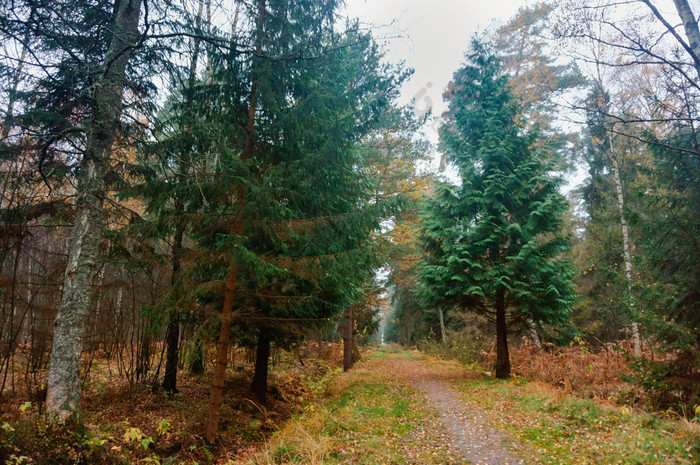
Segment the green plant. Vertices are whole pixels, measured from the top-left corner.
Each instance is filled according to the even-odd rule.
[[[130,443],[138,443],[142,446],[144,450],[147,450],[150,446],[155,444],[155,440],[151,437],[144,435],[140,429],[135,427],[131,427],[127,426],[127,428],[123,437],[125,442]]]
[[[32,408],[32,403],[28,401],[26,402],[24,402],[19,408],[20,412],[24,413],[28,410]]]
[[[162,419],[156,422],[156,432],[159,437],[163,436],[167,436],[170,434],[172,425],[170,420],[164,419]]]

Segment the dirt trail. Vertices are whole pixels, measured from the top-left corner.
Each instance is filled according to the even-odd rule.
[[[507,436],[499,430],[489,425],[488,419],[482,409],[474,404],[460,399],[458,394],[449,385],[458,379],[474,375],[452,365],[435,366],[420,360],[405,360],[395,359],[389,361],[389,369],[394,373],[406,378],[417,389],[424,392],[427,406],[438,411],[451,447],[454,451],[473,464],[486,465],[515,465],[524,464],[523,460],[515,458],[509,454],[504,443],[508,440]]]

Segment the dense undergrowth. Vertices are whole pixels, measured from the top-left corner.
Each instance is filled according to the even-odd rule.
[[[225,463],[258,451],[266,439],[293,415],[312,403],[319,388],[340,364],[340,346],[328,343],[321,348],[307,349],[302,363],[300,354],[280,353],[271,369],[268,405],[261,405],[250,389],[253,367],[243,361],[231,367],[226,380],[220,427],[221,432],[216,442],[208,443],[204,438],[204,425],[211,379],[209,372],[202,376],[189,375],[183,371],[180,376],[177,394],[168,394],[157,385],[130,384],[116,374],[106,370],[101,360],[95,363],[83,385],[82,396],[83,412],[81,425],[64,425],[49,421],[42,415],[41,404],[28,399],[24,390],[4,394],[0,403],[0,464],[149,464],[210,464]]]

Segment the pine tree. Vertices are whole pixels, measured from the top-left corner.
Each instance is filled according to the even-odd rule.
[[[553,157],[535,150],[536,133],[525,131],[520,108],[507,84],[508,77],[501,72],[500,64],[486,45],[474,40],[466,65],[456,72],[446,95],[449,106],[446,121],[441,128],[441,144],[459,173],[459,185],[439,184],[434,198],[429,201],[425,210],[423,238],[425,255],[419,266],[419,274],[426,301],[433,305],[449,305],[495,317],[497,342],[496,377],[507,378],[510,372],[507,338],[508,326],[522,325],[530,319],[537,324],[551,324],[564,322],[574,300],[572,285],[573,269],[560,255],[569,249],[568,240],[561,232],[567,204],[557,189],[559,182],[551,176]]]

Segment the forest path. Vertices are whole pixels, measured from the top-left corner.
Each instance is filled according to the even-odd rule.
[[[477,374],[469,372],[451,363],[437,365],[421,359],[406,359],[400,354],[389,354],[385,362],[387,371],[403,378],[424,395],[426,407],[439,412],[439,422],[443,425],[448,444],[452,451],[473,464],[486,465],[517,465],[525,463],[522,459],[515,458],[508,452],[506,444],[510,440],[502,431],[490,425],[488,413],[474,403],[462,399],[451,385],[467,378],[481,377]]]

